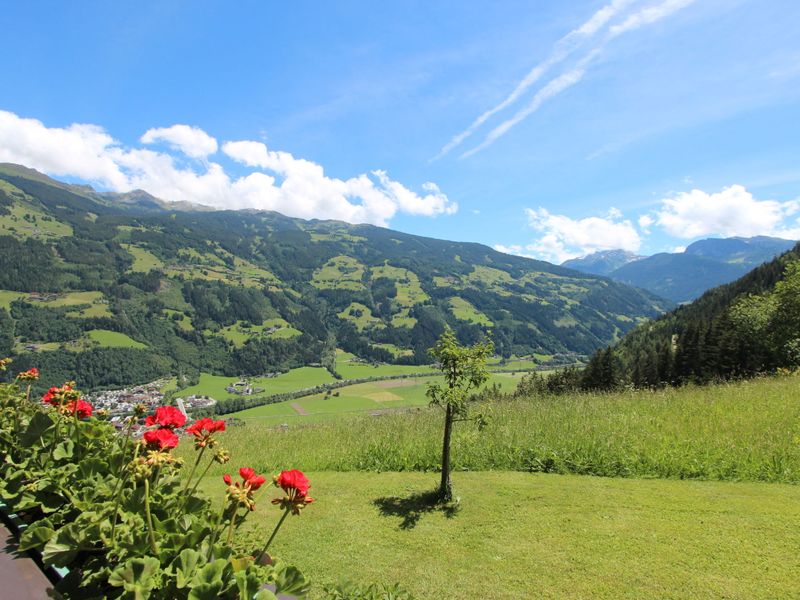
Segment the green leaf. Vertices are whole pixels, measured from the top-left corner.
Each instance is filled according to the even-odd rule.
[[[20,443],[25,447],[31,447],[36,444],[43,436],[54,424],[52,418],[47,414],[43,412],[37,412],[32,419],[28,427],[20,438]]]
[[[153,557],[131,558],[113,571],[108,580],[109,584],[115,587],[122,587],[136,600],[145,600],[150,597],[150,592],[159,584],[160,566],[159,560]]]
[[[276,592],[280,594],[291,594],[300,596],[304,596],[308,591],[309,583],[298,569],[292,566],[286,566],[279,562],[275,567],[275,578]]]
[[[253,595],[253,600],[277,600],[277,596],[269,590],[264,589],[259,591],[254,597]]]
[[[66,439],[66,440],[58,444],[55,449],[53,454],[53,458],[58,461],[65,459],[70,459],[73,457],[75,444],[71,439]]]
[[[46,545],[42,554],[42,559],[46,565],[52,565],[62,567],[69,565],[75,558],[78,552],[78,545],[75,539],[64,535],[64,529],[61,529],[55,538],[50,540]]]
[[[35,523],[25,530],[20,537],[19,550],[24,551],[43,548],[55,535],[55,531],[51,526],[50,522],[45,519]]]
[[[251,571],[241,570],[234,573],[234,577],[238,588],[240,600],[251,600],[259,591],[263,583],[257,573]]]
[[[198,552],[189,548],[183,550],[173,562],[171,566],[177,581],[176,585],[180,589],[187,587],[192,580],[199,566],[205,562],[204,557]]]
[[[219,597],[219,595],[225,584],[223,577],[224,568],[230,564],[224,560],[216,560],[206,564],[202,568],[197,571],[190,584],[191,589],[188,596],[189,600],[213,600]]]

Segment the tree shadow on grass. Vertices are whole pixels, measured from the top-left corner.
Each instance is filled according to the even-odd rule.
[[[407,497],[392,496],[375,499],[373,503],[379,510],[382,517],[402,517],[399,529],[414,529],[423,514],[429,513],[440,512],[448,519],[455,517],[460,509],[458,501],[442,502],[437,489],[413,494]]]

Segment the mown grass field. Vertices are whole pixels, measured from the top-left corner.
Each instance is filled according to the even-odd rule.
[[[420,600],[565,598],[640,599],[683,598],[796,598],[800,539],[800,488],[792,485],[621,479],[501,472],[455,473],[454,486],[461,499],[456,511],[432,510],[417,498],[433,487],[437,475],[414,473],[349,473],[311,472],[311,495],[317,499],[298,516],[288,518],[271,551],[299,568],[315,582],[311,598],[319,597],[322,585],[346,577],[362,582],[399,582]],[[279,494],[274,488],[264,487],[241,535],[242,546],[248,550],[262,546],[280,514],[268,501]],[[212,496],[221,498],[225,488],[219,476],[205,479],[204,487]]]
[[[265,405],[234,413],[236,417],[244,419],[257,419],[263,424],[281,424],[286,423],[292,426],[315,423],[333,418],[353,416],[353,413],[378,412],[401,408],[427,406],[429,401],[426,395],[427,385],[433,381],[442,383],[443,379],[438,376],[403,379],[395,379],[355,384],[337,389],[329,396],[323,393],[280,403]],[[513,391],[522,375],[507,373],[499,373],[490,375],[489,385],[496,384],[505,392]]]

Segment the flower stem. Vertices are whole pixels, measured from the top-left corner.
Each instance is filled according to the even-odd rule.
[[[267,550],[274,539],[277,533],[281,527],[284,521],[289,514],[291,510],[290,508],[287,508],[281,518],[277,524],[270,537],[263,548],[259,554],[256,558],[256,562],[258,563],[266,553]]]
[[[156,543],[153,523],[150,506],[150,484],[149,479],[144,479],[145,491],[145,510],[148,527],[149,539],[151,549],[154,554],[158,554],[158,548]]]
[[[207,465],[195,483],[192,489],[188,495],[193,495],[197,489],[200,483],[203,479],[211,467],[215,462],[213,458],[212,458]]]
[[[200,451],[194,464],[190,472],[185,485],[182,491],[182,496],[183,494],[185,498],[185,494],[188,489],[196,470],[206,449],[206,446],[203,446]]]

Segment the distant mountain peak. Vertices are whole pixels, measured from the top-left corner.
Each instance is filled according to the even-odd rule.
[[[600,275],[607,275],[619,268],[625,265],[643,258],[644,257],[622,249],[612,249],[608,250],[598,251],[581,258],[571,259],[563,262],[561,266],[577,270],[588,273]]]

